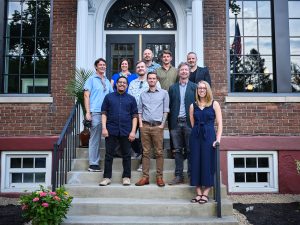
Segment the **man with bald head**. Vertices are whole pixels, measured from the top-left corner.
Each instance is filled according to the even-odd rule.
[[[148,74],[149,72],[153,72],[157,70],[157,69],[161,67],[161,65],[153,61],[154,55],[152,51],[152,50],[147,48],[147,49],[144,50],[143,55],[143,61],[145,62],[147,69]]]

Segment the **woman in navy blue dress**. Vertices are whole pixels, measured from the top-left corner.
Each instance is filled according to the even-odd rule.
[[[215,148],[216,142],[220,143],[222,132],[222,115],[220,106],[218,102],[213,100],[212,90],[209,84],[205,81],[199,81],[196,93],[196,102],[190,105],[190,119],[192,127],[192,131],[190,137],[190,158],[191,168],[190,185],[196,187],[196,197],[191,200],[191,202],[203,204],[209,201],[208,195],[211,188],[214,184],[215,162]],[[217,127],[217,133],[215,130],[215,120]]]

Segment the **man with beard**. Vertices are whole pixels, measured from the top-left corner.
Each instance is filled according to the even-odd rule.
[[[154,55],[151,49],[145,49],[143,53],[143,60],[146,64],[147,70],[149,72],[157,71],[156,70],[161,67],[161,65],[153,61]]]
[[[105,157],[104,178],[99,185],[104,186],[111,184],[112,170],[112,165],[115,152],[117,144],[119,143],[121,149],[123,161],[123,185],[130,185],[131,171],[131,143],[135,138],[138,114],[137,113],[137,105],[134,97],[126,93],[127,88],[128,84],[127,78],[123,77],[119,77],[116,82],[117,91],[110,94],[106,96],[103,102],[101,110],[102,118],[102,134],[104,138],[105,136],[106,152]]]
[[[187,62],[189,65],[191,69],[189,80],[197,84],[198,84],[199,81],[203,80],[209,83],[211,87],[211,79],[209,71],[207,67],[201,67],[197,66],[197,57],[196,53],[192,52],[189,52],[187,56]]]

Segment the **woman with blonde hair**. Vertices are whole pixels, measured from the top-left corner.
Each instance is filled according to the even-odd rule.
[[[210,85],[205,81],[200,81],[197,86],[196,95],[196,102],[190,105],[190,119],[192,130],[190,137],[190,153],[191,171],[190,182],[191,186],[196,186],[196,197],[191,200],[192,203],[198,203],[202,204],[207,203],[209,199],[208,195],[211,188],[214,184],[215,162],[215,148],[216,142],[221,142],[222,128],[222,115],[219,103],[213,99],[212,91]],[[217,130],[216,132],[214,126],[216,120]]]

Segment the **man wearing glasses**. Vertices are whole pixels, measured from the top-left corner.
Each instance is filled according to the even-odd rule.
[[[140,95],[149,89],[149,86],[146,79],[147,73],[147,69],[146,65],[144,61],[138,61],[136,64],[136,73],[138,76],[138,78],[132,81],[131,82],[128,89],[128,94],[132,95],[135,99],[137,103],[137,106],[139,103]],[[140,138],[139,138],[135,140],[133,144],[133,149],[138,155],[142,154],[142,150]],[[137,171],[141,172],[142,170],[142,165],[141,163]],[[156,85],[159,88],[161,88],[160,84],[158,81]]]
[[[119,77],[116,82],[117,91],[109,94],[105,97],[101,108],[102,120],[102,134],[105,138],[106,150],[105,159],[104,176],[103,174],[104,179],[101,181],[100,186],[105,186],[111,184],[112,172],[112,168],[113,160],[116,149],[117,144],[120,144],[123,162],[123,172],[122,176],[123,180],[123,185],[130,185],[131,171],[131,142],[135,139],[137,120],[138,114],[136,101],[135,101],[134,97],[126,93],[128,85],[128,81],[126,77]]]

